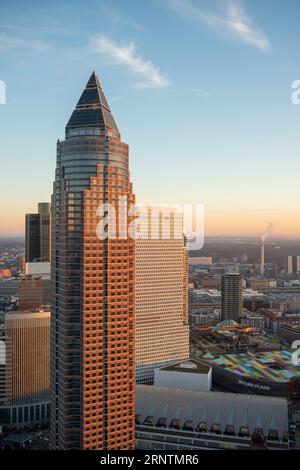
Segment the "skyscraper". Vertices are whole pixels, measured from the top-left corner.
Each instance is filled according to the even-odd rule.
[[[50,203],[38,203],[38,213],[26,214],[25,219],[25,262],[30,262],[37,261],[50,262]]]
[[[50,311],[30,312],[19,312],[0,313],[0,423],[13,428],[31,427],[37,424],[49,422],[50,414]]]
[[[293,258],[292,256],[288,256],[287,267],[287,272],[288,274],[292,274],[293,272]]]
[[[242,278],[239,274],[235,273],[229,273],[222,276],[221,289],[221,316],[222,320],[233,320],[238,322],[243,312],[242,283]]]
[[[50,203],[38,203],[38,210],[40,225],[40,234],[39,232],[40,240],[40,259],[42,262],[46,262],[50,261],[51,248],[50,237],[50,221],[51,207]]]
[[[135,415],[135,377],[134,354],[135,335],[134,320],[135,275],[135,241],[120,232],[132,221],[127,212],[124,220],[119,214],[120,207],[135,204],[128,168],[128,145],[120,141],[120,134],[98,79],[93,72],[66,127],[65,140],[57,143],[57,164],[52,203],[52,258],[51,377],[51,448],[64,449],[133,449],[135,445],[134,425]],[[102,215],[109,217],[105,229],[109,237],[99,236],[98,227]],[[106,203],[116,208],[116,231],[113,235],[113,218],[111,210]]]
[[[36,260],[40,260],[40,229],[39,214],[33,214],[26,214],[25,217],[25,262],[32,262]]]
[[[183,222],[182,215],[174,209],[166,211],[162,208],[154,208],[148,207],[139,218],[141,237],[136,240],[136,378],[138,383],[154,383],[154,369],[189,358],[188,296],[188,256],[183,234]],[[154,229],[157,233],[151,233]]]

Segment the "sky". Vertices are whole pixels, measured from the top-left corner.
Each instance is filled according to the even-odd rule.
[[[130,162],[131,176],[138,202],[166,204],[205,204],[205,235],[260,235],[268,224],[273,223],[275,236],[300,236],[300,106],[292,103],[292,83],[300,78],[299,52],[300,34],[299,24],[300,0],[77,0],[32,1],[1,0],[0,33],[0,83],[6,87],[6,104],[0,104],[0,142],[1,172],[0,197],[0,235],[24,234],[24,213],[35,212],[38,201],[49,201],[54,177],[57,138],[63,139],[65,126],[93,69],[99,77],[124,141],[130,145]]]

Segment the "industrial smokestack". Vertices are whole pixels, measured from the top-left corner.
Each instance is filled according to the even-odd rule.
[[[261,249],[261,259],[260,270],[260,274],[263,276],[265,272],[265,239],[263,236],[262,240]]]

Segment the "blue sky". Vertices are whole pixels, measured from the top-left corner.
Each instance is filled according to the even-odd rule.
[[[205,203],[207,234],[259,234],[270,221],[278,234],[300,234],[299,179],[300,170],[299,147],[300,106],[291,103],[291,83],[300,78],[299,52],[300,36],[299,24],[300,2],[296,0],[155,0],[19,1],[2,0],[0,24],[0,79],[6,82],[7,105],[0,105],[1,205],[1,234],[23,233],[24,212],[34,211],[38,201],[49,200],[54,176],[56,139],[64,137],[64,127],[92,70],[98,73],[124,141],[130,144],[130,168],[138,202],[172,203]]]

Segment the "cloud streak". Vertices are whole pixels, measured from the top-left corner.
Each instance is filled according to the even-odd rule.
[[[196,5],[193,0],[166,0],[165,6],[174,11],[179,15],[200,23],[205,24],[218,33],[224,36],[229,36],[239,40],[255,47],[262,52],[266,53],[271,51],[271,44],[264,34],[253,22],[247,15],[243,6],[240,0],[223,0],[222,4],[222,12],[214,13],[204,8],[204,2]]]
[[[144,60],[142,56],[138,54],[135,43],[131,42],[126,45],[121,45],[113,41],[105,35],[102,34],[92,38],[90,45],[92,52],[103,54],[111,58],[116,63],[125,66],[137,75],[143,79],[135,85],[139,87],[158,88],[170,86],[170,81],[163,77],[159,68],[150,61]]]
[[[11,35],[4,32],[0,32],[0,52],[25,51],[35,53],[41,53],[47,50],[49,46],[46,42],[38,40],[33,40]]]

